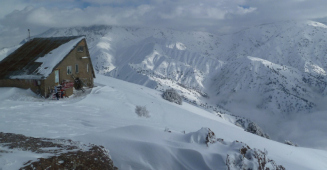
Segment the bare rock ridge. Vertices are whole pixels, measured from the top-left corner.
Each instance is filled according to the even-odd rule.
[[[35,169],[95,169],[93,170],[101,169],[112,170],[117,169],[113,164],[108,151],[103,146],[93,145],[84,145],[70,140],[58,139],[36,138],[31,137],[27,137],[23,135],[10,133],[4,133],[0,132],[0,143],[2,150],[0,150],[0,156],[1,152],[6,153],[14,153],[18,151],[33,152],[31,153],[39,155],[37,160],[30,160],[25,163],[20,169],[24,170]],[[45,153],[48,156],[44,157]]]
[[[209,128],[203,128],[198,131],[194,133],[190,134],[191,138],[196,139],[200,143],[205,143],[209,147],[216,148],[218,147],[229,148],[227,154],[226,159],[226,165],[228,170],[241,169],[253,169],[264,170],[268,169],[275,170],[285,170],[285,168],[281,165],[276,164],[275,160],[270,159],[266,150],[262,151],[259,149],[249,147],[248,145],[242,142],[238,141],[228,142],[221,138],[217,138],[214,132]]]

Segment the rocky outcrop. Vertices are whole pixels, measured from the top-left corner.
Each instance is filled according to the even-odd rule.
[[[102,146],[94,145],[93,144],[85,145],[71,140],[61,139],[55,139],[41,138],[27,137],[23,135],[10,133],[4,133],[0,132],[0,143],[2,150],[0,150],[1,156],[4,154],[12,153],[18,150],[22,151],[31,152],[38,155],[39,158],[35,161],[30,160],[24,163],[24,167],[20,167],[21,170],[38,169],[95,169],[93,170],[100,169],[113,170],[117,169],[114,165],[109,155],[109,151]],[[45,158],[44,155],[48,155]]]

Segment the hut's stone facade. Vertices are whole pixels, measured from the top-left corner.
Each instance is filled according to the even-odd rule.
[[[64,89],[66,97],[73,94],[73,87],[75,82],[75,78],[82,80],[84,86],[93,87],[93,82],[95,75],[87,45],[85,38],[76,37],[72,37],[70,40],[68,36],[68,40],[58,44],[59,46],[67,44],[72,45],[66,42],[75,38],[79,38],[82,39],[71,47],[65,47],[71,49],[58,63],[54,62],[55,65],[51,67],[52,71],[49,75],[41,75],[37,73],[38,69],[43,66],[36,61],[38,57],[25,56],[18,60],[14,60],[14,57],[21,57],[21,55],[15,54],[15,51],[6,58],[0,62],[0,71],[7,71],[7,73],[3,73],[0,76],[0,87],[15,87],[27,89],[30,89],[36,93],[41,95],[47,97],[51,96],[55,87],[60,85]],[[21,51],[25,48],[32,48],[39,49],[36,51],[42,51],[40,44],[35,42],[35,46],[27,45],[22,45],[19,49],[15,50]],[[10,67],[4,68],[6,63],[10,63],[10,61],[17,61],[15,63],[24,65],[25,66],[14,65],[14,64]],[[27,55],[39,55],[40,58],[45,54],[39,54],[34,51]],[[51,42],[55,41],[60,38],[65,39],[65,37],[49,38]],[[28,62],[22,60],[27,60],[25,59],[29,58],[33,61]],[[48,49],[50,54],[53,49]],[[33,68],[30,70],[26,70],[26,68]],[[36,64],[39,64],[39,67],[35,67]],[[17,71],[15,68],[22,69]]]

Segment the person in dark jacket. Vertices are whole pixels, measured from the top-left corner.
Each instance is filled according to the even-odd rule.
[[[58,91],[56,86],[54,87],[55,93],[57,100],[59,100],[59,96]]]
[[[63,98],[64,92],[63,88],[62,87],[61,85],[60,88],[60,93],[61,91],[60,96],[61,94],[60,98]]]

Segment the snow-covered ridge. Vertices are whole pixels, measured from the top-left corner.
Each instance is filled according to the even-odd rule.
[[[282,66],[262,59],[251,57],[241,57],[229,63],[222,68],[222,72],[215,77],[212,87],[217,95],[217,100],[223,103],[227,103],[232,100],[235,101],[249,100],[249,97],[253,98],[258,101],[254,103],[256,107],[263,108],[271,112],[276,113],[280,112],[287,113],[297,112],[305,110],[308,111],[314,109],[316,96],[323,94],[324,96],[327,83],[325,81],[324,77],[315,77],[309,73],[300,71],[294,68],[287,66]],[[232,71],[233,76],[229,76]]]

